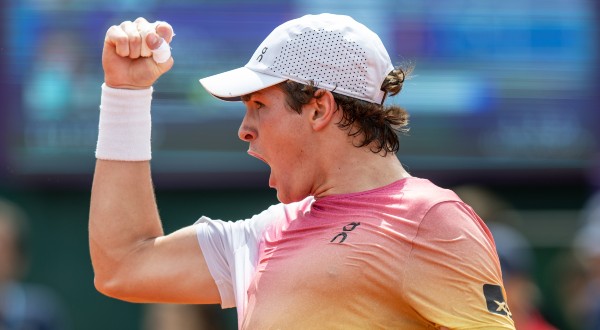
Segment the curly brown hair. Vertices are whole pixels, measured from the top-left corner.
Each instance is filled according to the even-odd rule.
[[[337,124],[340,128],[348,131],[348,135],[354,137],[362,137],[361,141],[354,146],[359,147],[370,146],[370,150],[374,153],[382,153],[385,157],[389,152],[396,153],[399,149],[398,133],[408,133],[409,114],[406,110],[396,105],[386,106],[362,100],[332,92],[338,108],[343,110],[342,119]],[[317,93],[319,89],[313,84],[307,85],[288,80],[278,85],[285,93],[287,105],[296,112],[301,113],[302,107],[313,99],[320,97],[324,94]],[[407,73],[402,68],[396,68],[387,75],[380,89],[393,97],[401,91]]]

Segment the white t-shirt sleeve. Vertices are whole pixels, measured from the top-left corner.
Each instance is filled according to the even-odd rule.
[[[266,226],[283,213],[283,204],[278,204],[249,219],[232,222],[228,221],[216,220],[203,216],[196,223],[196,230],[198,241],[211,274],[220,292],[222,308],[238,307],[238,314],[242,314],[246,303],[246,292],[258,261],[258,248],[263,231]]]
[[[222,308],[226,308],[235,307],[235,298],[231,275],[230,262],[233,260],[235,251],[228,240],[232,235],[230,233],[234,232],[236,227],[240,227],[240,221],[233,223],[217,220],[213,220],[203,216],[196,223],[196,229],[197,237],[210,272],[219,290],[221,297],[221,304]]]

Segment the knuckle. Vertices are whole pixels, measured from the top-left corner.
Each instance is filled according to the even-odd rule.
[[[159,35],[163,38],[165,38],[170,43],[174,34],[173,30],[170,24],[165,22],[160,22],[160,24],[158,25],[156,30]]]
[[[114,35],[120,28],[120,27],[116,25],[113,25],[111,26],[107,29],[107,33],[105,34],[110,35]]]
[[[156,24],[157,27],[161,27],[169,29],[171,29],[171,25],[167,22],[163,21],[157,21]]]
[[[115,44],[120,45],[124,45],[128,43],[129,42],[129,38],[125,35],[118,35],[116,36],[115,36],[113,40],[114,40]]]
[[[124,29],[131,25],[133,23],[130,21],[123,21],[119,26],[123,29]]]
[[[143,17],[140,17],[136,18],[134,22],[137,24],[143,23],[147,23],[148,21]]]
[[[129,43],[133,46],[137,46],[141,45],[142,41],[142,39],[140,35],[129,36]]]

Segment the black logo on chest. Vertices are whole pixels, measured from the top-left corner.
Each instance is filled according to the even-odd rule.
[[[350,232],[357,228],[356,227],[360,225],[360,222],[351,222],[343,227],[343,231],[334,236],[330,242],[336,242],[339,238],[339,242],[338,240],[337,243],[342,243],[347,239],[349,231]]]

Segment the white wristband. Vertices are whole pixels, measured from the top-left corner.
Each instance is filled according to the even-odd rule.
[[[138,161],[151,160],[151,117],[150,112],[153,87],[141,90],[115,89],[103,84],[100,109],[99,132],[96,153],[96,158],[107,160]]]

